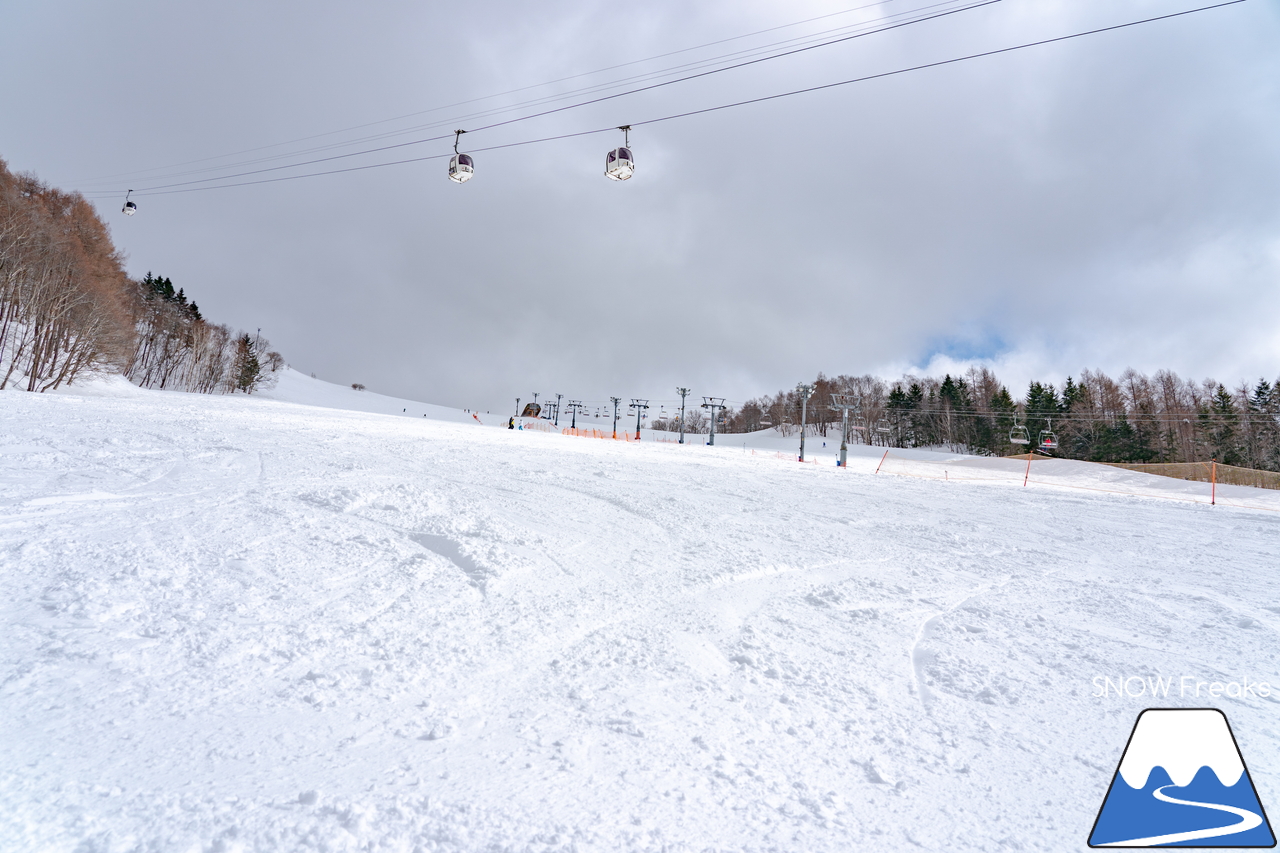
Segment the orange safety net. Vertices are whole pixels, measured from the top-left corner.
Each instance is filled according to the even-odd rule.
[[[571,436],[593,438],[611,438],[611,435],[596,429],[574,428],[563,428],[561,431],[562,435]]]
[[[563,428],[561,431],[562,435],[569,436],[603,439],[613,439],[612,433],[596,429],[578,428]],[[619,431],[617,440],[624,440],[629,442],[633,442],[639,440],[632,434],[627,432]]]

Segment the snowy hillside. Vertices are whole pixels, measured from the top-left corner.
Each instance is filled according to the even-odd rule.
[[[1221,707],[1228,715],[1263,805],[1280,811],[1280,513],[1066,488],[951,479],[969,460],[915,453],[917,465],[949,458],[946,480],[872,473],[883,451],[857,448],[847,471],[833,466],[834,447],[811,446],[821,464],[792,462],[793,439],[725,437],[721,446],[612,442],[482,426],[463,413],[342,389],[288,374],[268,399],[100,389],[95,394],[0,395],[0,851],[467,850],[1082,850],[1138,712],[1148,706]],[[1270,697],[1097,696],[1095,677],[1157,676],[1276,684]],[[1153,477],[1065,462],[1060,485],[1139,489]],[[1176,494],[1201,494],[1203,485],[1161,481]]]
[[[456,409],[387,396],[369,391],[340,386],[309,377],[291,368],[286,368],[279,372],[275,386],[258,393],[258,397],[277,401],[376,414],[396,414],[417,418],[426,417],[433,420],[476,423],[471,415]],[[499,415],[482,419],[490,425],[499,423]]]

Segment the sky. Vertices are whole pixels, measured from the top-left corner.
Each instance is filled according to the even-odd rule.
[[[0,21],[0,158],[63,189],[83,191],[98,207],[133,275],[164,274],[196,300],[207,318],[266,336],[292,367],[322,379],[444,405],[506,412],[518,397],[676,400],[675,386],[739,402],[827,374],[935,374],[988,364],[1019,397],[1031,379],[1058,383],[1082,370],[1163,370],[1234,384],[1280,373],[1280,4],[1262,0],[668,121],[651,120],[1198,8],[1206,0],[939,0],[652,3],[476,2],[451,7],[413,2],[57,2],[6,3]],[[483,130],[477,128],[657,82],[726,64],[731,52],[749,58],[858,31],[866,35],[784,57]],[[606,180],[602,165],[629,123],[637,173],[626,183]],[[458,186],[447,172],[454,130],[478,163],[474,180]],[[417,161],[297,179],[292,176],[402,161]],[[399,146],[301,167],[298,162]],[[140,213],[119,213],[129,187]]]

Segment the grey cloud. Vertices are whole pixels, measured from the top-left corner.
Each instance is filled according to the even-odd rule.
[[[610,134],[477,154],[478,176],[464,187],[447,182],[442,161],[214,192],[140,197],[141,215],[125,222],[113,197],[98,201],[135,273],[161,272],[191,292],[211,318],[264,332],[297,368],[398,395],[485,409],[537,390],[599,400],[611,394],[670,397],[676,383],[739,400],[827,373],[920,367],[943,354],[980,353],[1018,373],[1161,367],[1228,380],[1277,373],[1280,194],[1280,23],[1273,5],[1251,2],[1185,19],[635,130],[636,179],[617,186],[601,176]],[[841,8],[817,3],[745,7],[732,4],[647,4],[621,32],[614,5],[471,4],[448,14],[416,4],[228,4],[201,10],[168,4],[47,4],[17,12],[19,26],[0,28],[0,71],[23,84],[0,91],[0,156],[55,183],[197,159],[461,100]],[[462,139],[471,148],[620,123],[1185,8],[1166,2],[1006,3],[787,60]],[[450,150],[441,142],[405,150],[406,157]]]

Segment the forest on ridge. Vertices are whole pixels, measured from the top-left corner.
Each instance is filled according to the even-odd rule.
[[[1000,456],[1027,452],[1028,446],[1009,441],[1015,426],[1026,426],[1034,448],[1042,430],[1054,433],[1058,442],[1051,455],[1098,462],[1193,462],[1213,460],[1243,467],[1280,472],[1280,380],[1230,388],[1210,378],[1197,383],[1163,369],[1151,377],[1130,369],[1114,380],[1101,371],[1085,370],[1059,387],[1033,380],[1023,398],[1017,401],[989,368],[973,367],[964,376],[925,377],[907,376],[891,382],[869,375],[828,377],[819,373],[804,413],[810,434],[839,439],[843,412],[832,405],[832,395],[843,395],[855,408],[850,411],[849,442],[901,448],[945,447],[951,451]],[[716,432],[740,433],[772,428],[786,434],[798,433],[802,415],[800,393],[793,389],[750,400],[726,411],[717,419]],[[695,408],[686,420],[692,432],[707,432],[710,420]],[[656,429],[679,429],[674,417],[652,423]]]
[[[170,280],[149,274],[139,282],[129,278],[107,228],[83,196],[49,187],[30,174],[13,173],[0,159],[0,390],[16,387],[39,393],[70,385],[79,377],[97,372],[119,373],[140,387],[211,393],[251,392],[271,381],[284,362],[266,340],[207,321],[181,288],[175,291]]]

